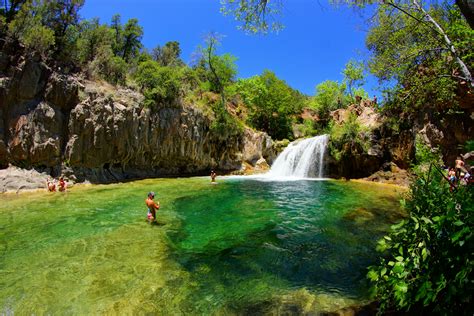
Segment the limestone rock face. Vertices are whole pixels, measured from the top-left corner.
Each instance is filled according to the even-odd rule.
[[[356,115],[356,122],[360,124],[360,126],[372,129],[378,128],[381,124],[381,118],[380,114],[376,112],[375,108],[369,103],[361,102],[360,106],[354,104],[344,109],[339,109],[331,112],[330,115],[332,119],[336,124],[340,124],[344,123],[348,121],[351,114]]]
[[[8,167],[10,168],[4,169],[0,169],[0,193],[11,192],[18,192],[24,190],[31,190],[44,188],[46,191],[46,181],[48,177],[47,173],[42,173],[38,172],[34,169],[30,170],[21,169],[13,166]]]
[[[8,150],[7,145],[5,142],[5,135],[4,116],[2,107],[0,107],[0,168],[4,168],[9,165],[8,164],[8,159],[9,161],[8,154]]]
[[[244,154],[243,160],[255,166],[255,165],[259,159],[264,158],[266,162],[271,164],[276,157],[276,152],[274,148],[272,139],[269,135],[263,132],[256,132],[249,128],[246,128],[244,132],[244,146],[243,150]]]
[[[29,113],[9,120],[9,131],[10,139],[8,143],[10,158],[13,162],[24,163],[32,165],[36,165],[53,166],[60,163],[61,132],[62,124],[64,119],[62,113],[45,102],[41,102],[34,107]]]
[[[351,115],[356,115],[356,121],[362,129],[361,136],[366,139],[367,144],[363,146],[353,140],[344,144],[341,149],[338,159],[331,156],[331,152],[326,158],[327,172],[330,177],[360,178],[368,176],[378,171],[384,163],[392,161],[399,166],[403,168],[408,168],[411,160],[414,156],[415,134],[410,130],[404,130],[395,133],[392,129],[385,126],[383,119],[370,102],[366,102],[362,101],[359,105],[352,105],[345,109],[341,109],[331,112],[331,116],[336,124],[342,124],[348,121]]]
[[[267,134],[246,128],[241,135],[224,138],[211,129],[211,118],[195,107],[183,104],[179,101],[172,104],[158,104],[150,108],[143,107],[143,95],[129,89],[119,89],[104,83],[91,82],[78,78],[55,73],[36,57],[32,56],[18,61],[15,66],[9,68],[10,77],[0,77],[0,151],[0,166],[4,168],[10,163],[16,165],[44,170],[52,175],[67,174],[68,178],[79,181],[104,182],[167,175],[182,175],[207,174],[211,168],[225,172],[240,169],[244,160],[252,166],[264,164],[262,159],[270,162],[274,159],[273,142]]]

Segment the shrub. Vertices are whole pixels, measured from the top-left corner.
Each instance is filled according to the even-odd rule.
[[[431,164],[440,165],[442,164],[442,158],[438,148],[431,148],[423,142],[421,138],[418,135],[415,139],[415,161],[412,167],[413,171],[417,174],[421,174],[427,171]]]
[[[35,28],[35,31],[32,31],[25,33],[22,39],[25,46],[40,53],[41,55],[45,56],[52,46],[54,45],[55,41],[54,31],[46,27],[38,24]]]
[[[142,90],[145,96],[145,105],[149,106],[163,101],[168,102],[176,100],[178,98],[181,84],[180,79],[180,72],[173,68],[160,66],[157,62],[150,60],[140,64],[136,73],[135,78]]]
[[[331,121],[328,128],[330,137],[329,149],[331,156],[335,158],[336,160],[340,160],[342,156],[342,151],[345,144],[349,143],[352,145],[356,144],[360,146],[363,150],[367,151],[370,146],[370,141],[367,136],[367,130],[360,126],[360,125],[357,121],[357,117],[354,113],[350,113],[348,120],[340,124],[338,124],[333,121]]]
[[[474,248],[472,240],[473,232],[474,190],[470,187],[460,187],[452,192],[448,183],[441,176],[438,171],[431,168],[420,176],[411,187],[409,198],[402,203],[410,216],[392,227],[392,231],[379,241],[377,249],[383,254],[378,265],[369,268],[368,277],[373,284],[373,294],[381,303],[380,312],[392,308],[413,313],[420,309],[427,313],[446,315],[472,315],[474,286],[473,281],[473,258]]]

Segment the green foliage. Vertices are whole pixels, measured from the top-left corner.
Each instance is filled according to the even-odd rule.
[[[451,192],[449,185],[433,168],[423,174],[412,184],[408,200],[403,203],[409,215],[407,219],[392,227],[392,232],[379,241],[378,250],[384,254],[378,265],[370,267],[368,277],[372,282],[374,295],[381,303],[381,312],[388,308],[393,308],[414,313],[419,309],[428,314],[433,313],[443,315],[471,315],[474,289],[473,281],[473,228],[474,192],[471,187],[461,187]]]
[[[330,136],[329,151],[332,157],[339,161],[342,157],[344,148],[346,144],[355,145],[366,151],[368,150],[370,145],[370,141],[367,137],[367,130],[360,126],[360,125],[357,121],[357,117],[354,113],[350,113],[347,120],[339,124],[331,121],[328,128],[328,132]]]
[[[211,132],[219,139],[222,141],[226,141],[230,138],[237,137],[241,136],[243,132],[243,124],[235,119],[232,115],[230,115],[226,109],[218,101],[212,108],[216,118],[212,122],[210,128]]]
[[[54,44],[55,42],[54,32],[50,29],[44,26],[40,25],[35,28],[35,31],[30,32],[26,32],[22,39],[25,46],[40,53],[40,54],[45,55]]]
[[[121,17],[119,14],[115,14],[112,18],[110,28],[112,29],[114,40],[112,45],[113,53],[117,56],[121,54],[123,46],[122,36],[123,32],[123,26],[121,22]]]
[[[90,20],[83,21],[79,26],[81,35],[77,42],[77,48],[78,52],[79,60],[82,64],[86,64],[94,60],[98,56],[99,52],[102,52],[111,46],[113,41],[113,31],[106,25],[100,25],[98,18]]]
[[[145,105],[150,106],[162,102],[170,102],[174,101],[178,98],[180,89],[181,81],[180,73],[173,68],[160,66],[156,61],[150,60],[140,64],[136,73],[135,74],[135,79],[137,83],[141,88],[145,96]]]
[[[180,67],[184,66],[184,62],[180,59],[181,49],[178,41],[172,41],[167,43],[162,47],[158,46],[152,50],[152,58],[156,61],[162,66]]]
[[[352,101],[354,101],[354,96],[357,95],[356,89],[363,85],[365,76],[363,72],[364,68],[362,63],[354,60],[350,60],[346,65],[343,71],[344,79],[344,83],[346,83],[348,92],[351,97]]]
[[[345,108],[349,101],[345,94],[346,84],[340,84],[335,81],[327,80],[317,85],[316,90],[315,96],[311,99],[310,103],[310,107],[316,111],[321,119],[328,119],[329,112],[341,108]]]
[[[27,47],[33,50],[37,50],[43,55],[47,55],[49,48],[54,45],[55,41],[54,32],[50,28],[43,26],[42,22],[45,8],[42,6],[35,6],[30,2],[26,2],[16,14],[16,18],[9,23],[8,28],[8,35],[19,40]]]
[[[103,73],[104,78],[111,83],[116,84],[124,84],[126,79],[126,74],[128,66],[126,62],[120,57],[115,56],[105,62]]]
[[[468,152],[474,151],[474,140],[470,140],[466,141],[465,146],[464,144],[464,149]]]
[[[220,85],[224,88],[231,84],[235,79],[237,72],[237,67],[235,63],[237,59],[236,57],[228,53],[219,56],[217,55],[212,56],[209,65],[210,68],[211,64],[214,69],[216,76],[208,76],[210,84],[210,90],[214,92],[221,92],[219,87]]]
[[[249,111],[248,116],[248,122],[256,128],[265,131],[275,139],[293,138],[291,126],[293,115],[301,112],[304,102],[304,97],[290,87],[282,80],[276,77],[274,73],[270,71],[265,71],[262,75],[243,80],[239,80],[237,84],[237,89]]]
[[[302,137],[309,137],[318,135],[320,132],[318,126],[314,120],[310,119],[303,119],[303,122],[300,124],[294,124],[293,127],[295,129],[300,133]]]
[[[221,11],[224,15],[233,15],[237,21],[242,24],[238,28],[250,33],[266,33],[269,29],[273,31],[280,31],[284,26],[277,20],[272,19],[270,23],[266,20],[271,17],[280,15],[282,10],[282,0],[271,1],[251,0],[222,0],[221,3],[222,4]]]
[[[127,62],[131,60],[131,58],[135,57],[139,54],[139,50],[142,46],[141,41],[143,35],[143,31],[142,27],[138,25],[138,20],[134,18],[129,20],[128,20],[124,27],[122,35],[122,52],[121,57]]]
[[[226,93],[227,88],[234,83],[237,72],[237,67],[235,63],[237,58],[230,54],[217,55],[216,51],[218,46],[220,45],[220,35],[213,33],[207,34],[205,41],[207,46],[198,48],[195,54],[195,60],[193,63],[193,70],[196,76],[199,80],[198,86],[201,93],[205,91],[209,91],[220,94],[221,98],[221,103],[225,105]]]
[[[419,22],[425,20],[425,14],[415,10],[409,15],[389,5],[380,5],[374,22],[375,26],[369,31],[366,42],[373,55],[369,63],[370,71],[383,81],[391,81],[396,83],[389,99],[389,105],[398,107],[402,106],[406,111],[412,111],[424,107],[442,108],[451,107],[456,104],[456,100],[458,65],[449,49],[444,42],[444,38],[434,29],[432,24]],[[474,44],[474,37],[472,31],[453,6],[448,9],[439,6],[430,8],[429,12],[446,31],[462,56],[468,63],[472,64],[472,48]]]
[[[433,164],[438,165],[442,165],[442,158],[440,152],[438,148],[434,148],[432,149],[422,141],[421,137],[417,136],[415,139],[415,162],[412,167],[412,168],[416,174],[421,174],[427,171],[432,163]]]
[[[62,52],[67,46],[70,40],[68,37],[69,34],[68,29],[78,25],[79,21],[79,11],[82,7],[84,3],[84,0],[76,0],[58,1],[60,0],[48,1],[44,0],[38,2],[39,7],[44,7],[43,16],[43,25],[53,30],[55,35],[56,52]]]

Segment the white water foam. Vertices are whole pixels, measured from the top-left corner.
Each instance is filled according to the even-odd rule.
[[[266,174],[264,176],[273,180],[283,179],[285,180],[315,178],[323,178],[324,174],[324,156],[328,141],[328,135],[321,135],[315,137],[293,142],[289,144],[287,148],[279,155],[273,164],[270,171]]]

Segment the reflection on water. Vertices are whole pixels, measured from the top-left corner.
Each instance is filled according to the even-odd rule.
[[[375,242],[400,215],[389,210],[398,209],[397,194],[390,188],[350,182],[314,181],[272,182],[238,178],[222,179],[218,185],[210,185],[207,178],[161,179],[139,181],[123,184],[75,187],[67,194],[34,193],[1,196],[0,217],[0,313],[14,312],[18,314],[45,313],[64,314],[161,312],[175,314],[218,313],[235,314],[293,310],[298,312],[336,309],[365,300],[367,285],[365,280],[366,266],[375,261]],[[144,200],[149,190],[155,191],[162,206],[158,216],[159,225],[147,225]]]

